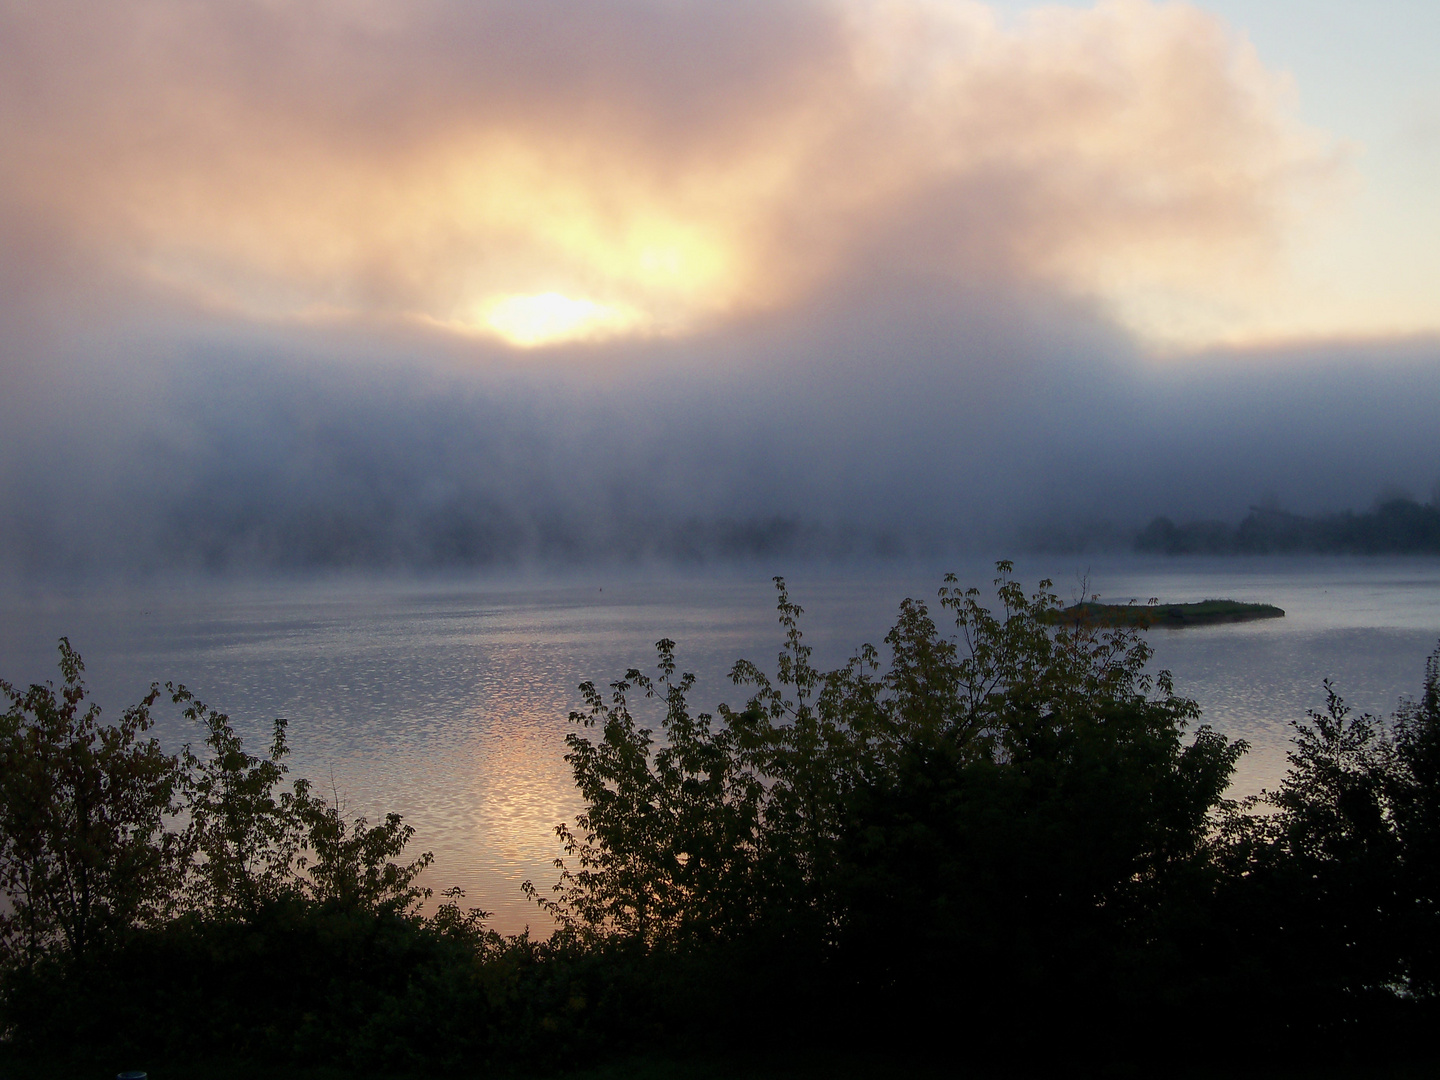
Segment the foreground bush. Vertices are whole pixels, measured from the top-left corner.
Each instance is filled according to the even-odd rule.
[[[498,941],[483,929],[481,911],[462,912],[454,896],[430,918],[419,917],[418,904],[430,894],[413,884],[431,857],[401,858],[413,831],[393,814],[374,827],[315,797],[304,779],[285,786],[285,728],[278,720],[267,756],[248,754],[225,715],[212,711],[181,685],[163,691],[204,734],[203,751],[168,755],[148,733],[160,686],[109,726],[86,699],[81,658],[61,639],[62,686],[0,687],[11,704],[0,723],[0,881],[11,909],[0,917],[0,990],[8,1038],[24,1048],[191,1056],[207,1048],[298,1060],[409,1060],[422,1047],[467,1047],[452,1019],[474,1011],[480,982],[463,977]]]
[[[1433,657],[1420,700],[1405,705],[1390,724],[1352,716],[1332,691],[1327,710],[1297,724],[1290,771],[1279,791],[1238,806],[1223,797],[1243,746],[1199,725],[1196,704],[1175,694],[1167,673],[1146,674],[1150,650],[1137,630],[1065,621],[1047,583],[1028,596],[1001,563],[994,611],[946,584],[938,602],[957,630],[942,634],[926,606],[907,600],[881,654],[868,647],[837,672],[814,670],[794,606],[780,581],[780,620],[788,636],[773,681],[751,663],[738,663],[731,678],[751,694],[744,707],[697,714],[688,701],[694,677],[678,673],[673,642],[661,641],[656,678],[633,669],[604,692],[587,683],[568,757],[587,805],[574,830],[560,829],[568,853],[554,893],[531,892],[560,921],[561,935],[581,944],[628,942],[673,983],[659,1005],[668,1016],[705,1015],[717,1029],[784,1044],[799,1028],[814,1037],[924,1044],[944,1032],[1014,1053],[1040,1028],[1074,1052],[1135,1053],[1174,1041],[1177,1022],[1251,1000],[1266,1019],[1233,1032],[1212,1050],[1382,1046],[1397,1051],[1436,1018],[1437,824],[1440,820],[1440,692]]]
[[[670,640],[660,642],[656,677],[632,669],[605,692],[588,683],[567,754],[586,807],[574,828],[560,827],[567,853],[554,891],[525,886],[560,927],[548,941],[499,937],[453,893],[429,916],[415,880],[431,859],[404,857],[411,832],[395,814],[374,827],[316,798],[304,780],[286,781],[283,723],[264,757],[247,753],[229,723],[179,686],[158,687],[112,726],[86,705],[79,657],[61,641],[62,687],[3,688],[11,706],[0,720],[0,881],[13,907],[0,924],[0,1006],[7,1039],[38,1051],[64,1046],[95,1060],[199,1060],[211,1055],[392,1070],[565,1067],[624,1052],[856,1046],[1012,1062],[1043,1043],[1068,1057],[1168,1054],[1185,1026],[1248,1002],[1262,1016],[1186,1053],[1403,1051],[1436,1019],[1440,928],[1440,652],[1429,661],[1423,693],[1387,723],[1352,715],[1332,690],[1326,709],[1297,724],[1289,774],[1277,792],[1236,805],[1223,797],[1244,744],[1211,732],[1165,673],[1147,674],[1150,651],[1138,629],[1065,622],[1047,582],[1028,595],[1001,564],[994,610],[947,581],[937,605],[956,625],[942,632],[926,605],[906,600],[881,652],[867,647],[836,672],[813,668],[794,604],[777,579],[784,644],[773,679],[747,661],[731,672],[745,705],[695,713]],[[204,733],[202,751],[167,756],[145,732],[163,694]]]
[[[1135,629],[1055,624],[1056,598],[1045,589],[1028,597],[1002,563],[997,614],[980,605],[976,591],[941,590],[940,606],[956,618],[959,641],[940,632],[925,605],[907,601],[887,641],[889,664],[868,648],[834,673],[815,671],[782,582],[779,608],[788,639],[773,682],[751,663],[736,665],[733,681],[752,690],[745,708],[694,714],[687,699],[694,677],[677,674],[672,641],[660,642],[658,679],[632,669],[605,694],[589,683],[568,756],[587,804],[577,832],[562,829],[570,861],[553,898],[535,893],[570,937],[583,942],[633,940],[670,965],[709,969],[703,1007],[748,1011],[759,997],[789,1004],[774,1015],[779,1036],[799,1008],[810,1026],[965,1016],[978,1026],[1017,1023],[1022,1015],[1072,1016],[1074,1025],[1171,975],[1179,922],[1213,887],[1216,812],[1242,747],[1203,727],[1187,732],[1199,709],[1174,693],[1168,676],[1144,673],[1151,652]],[[648,698],[660,705],[659,733],[643,726],[633,711]]]

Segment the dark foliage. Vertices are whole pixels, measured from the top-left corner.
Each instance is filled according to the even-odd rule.
[[[395,814],[374,827],[315,797],[303,779],[282,790],[287,749],[281,720],[267,757],[247,754],[225,715],[211,710],[180,685],[164,691],[204,733],[203,751],[166,755],[147,732],[160,686],[113,725],[101,724],[98,706],[87,705],[80,657],[61,639],[62,690],[36,685],[23,692],[0,682],[11,706],[0,721],[0,881],[12,910],[0,922],[5,1027],[12,1042],[32,1049],[71,1047],[79,1053],[189,1055],[226,1045],[244,1053],[338,1060],[357,1053],[383,1060],[393,1056],[385,1032],[404,1031],[403,1046],[432,1045],[414,1037],[456,1010],[428,1008],[437,995],[466,1000],[457,976],[494,944],[477,911],[461,912],[454,897],[428,920],[414,913],[427,893],[413,884],[431,857],[398,862],[412,832]]]
[[[745,704],[694,713],[672,641],[660,641],[655,677],[633,669],[603,692],[587,683],[567,754],[587,809],[560,833],[568,851],[553,893],[526,886],[560,925],[549,941],[499,937],[453,892],[428,916],[415,880],[430,858],[404,859],[410,831],[395,814],[372,827],[286,779],[283,722],[264,757],[247,753],[227,721],[179,686],[158,687],[111,726],[86,704],[79,657],[61,641],[62,687],[3,688],[11,705],[0,721],[0,875],[12,908],[4,919],[0,1006],[10,1048],[99,1064],[230,1059],[388,1071],[559,1070],[638,1050],[676,1054],[851,1048],[909,1056],[963,1049],[966,1061],[1002,1069],[1050,1051],[1069,1061],[1171,1055],[1180,1028],[1244,1002],[1261,1018],[1190,1049],[1190,1055],[1422,1053],[1440,996],[1440,654],[1429,660],[1423,692],[1386,722],[1353,714],[1329,686],[1326,707],[1296,725],[1288,775],[1277,791],[1237,805],[1224,796],[1242,745],[1198,725],[1198,707],[1145,668],[1151,654],[1139,629],[1063,618],[1047,583],[1028,595],[1001,564],[994,610],[947,581],[937,605],[956,625],[944,633],[926,604],[906,600],[881,652],[868,646],[835,672],[813,668],[796,607],[777,578],[784,645],[773,677],[744,660],[731,673]],[[205,736],[201,750],[168,757],[144,732],[162,695],[181,708]]]
[[[1196,965],[1212,977],[1215,1002],[1241,992],[1270,1019],[1272,1043],[1324,1048],[1325,1054],[1430,1053],[1428,1033],[1440,1019],[1435,963],[1440,936],[1439,815],[1440,783],[1440,651],[1429,658],[1422,698],[1404,703],[1387,724],[1370,715],[1356,716],[1327,682],[1325,708],[1296,723],[1288,773],[1279,788],[1236,807],[1222,831],[1219,887],[1203,935],[1197,935]]]
[[[938,1033],[1019,1055],[1037,1024],[1073,1053],[1136,1054],[1171,1042],[1177,1018],[1253,1000],[1267,1020],[1199,1052],[1374,1053],[1376,1044],[1401,1053],[1435,1017],[1437,693],[1433,660],[1423,696],[1388,724],[1351,716],[1338,696],[1297,728],[1290,773],[1279,791],[1237,807],[1223,797],[1241,745],[1199,726],[1195,704],[1174,694],[1167,674],[1146,675],[1149,650],[1135,629],[1064,620],[1047,588],[1027,597],[1003,566],[994,613],[973,594],[941,590],[940,606],[955,616],[958,635],[941,634],[925,605],[907,601],[888,639],[889,665],[868,647],[840,671],[816,672],[782,583],[779,613],[788,638],[773,681],[746,662],[732,676],[752,693],[744,708],[693,714],[671,641],[660,642],[657,678],[632,670],[604,694],[588,683],[568,756],[588,806],[575,831],[561,829],[569,854],[553,898],[537,894],[574,942],[642,947],[653,972],[691,971],[655,1001],[669,1017],[706,1015],[718,1029],[783,1046],[797,1023],[814,1037],[937,1046]],[[648,701],[658,710],[653,729],[636,718]]]
[[[1174,694],[1167,675],[1147,676],[1148,648],[1134,629],[1051,624],[1058,602],[1047,590],[1027,597],[1002,564],[998,616],[979,604],[977,593],[942,589],[940,604],[956,617],[961,642],[941,633],[924,605],[907,601],[891,634],[889,667],[868,647],[842,669],[824,674],[811,667],[794,606],[781,586],[780,613],[788,637],[774,683],[752,664],[738,664],[732,678],[753,691],[744,709],[692,715],[687,698],[693,677],[677,675],[672,642],[661,641],[658,679],[632,670],[605,695],[586,684],[587,711],[573,716],[586,730],[570,736],[570,760],[588,807],[576,833],[561,829],[571,858],[553,899],[538,896],[576,941],[638,941],[653,955],[733,974],[704,982],[706,1008],[748,1013],[767,992],[792,1003],[771,1016],[794,1018],[797,1000],[809,1006],[809,1029],[890,1021],[924,1025],[957,1013],[974,1025],[1015,1025],[1037,1010],[1077,1031],[1099,1003],[1113,1003],[1168,975],[1167,927],[1209,887],[1212,822],[1241,746],[1202,728],[1185,738],[1197,707]],[[662,706],[659,739],[632,712],[636,692]],[[784,1038],[757,1022],[749,1036]]]
[[[180,776],[176,759],[164,754],[155,740],[141,738],[151,725],[150,710],[159,694],[158,687],[113,725],[101,725],[99,707],[85,704],[81,659],[63,638],[60,643],[61,692],[46,684],[21,691],[0,680],[0,689],[11,705],[0,719],[0,885],[11,910],[0,916],[0,954],[6,965],[28,967],[57,952],[81,960],[133,927],[156,924],[172,910],[184,863],[182,839],[166,825],[178,808]]]

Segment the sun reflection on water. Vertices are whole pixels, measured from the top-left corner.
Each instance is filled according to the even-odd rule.
[[[498,930],[548,932],[548,919],[519,892],[527,877],[545,893],[557,878],[555,826],[582,808],[563,754],[580,680],[605,682],[632,665],[647,666],[662,635],[678,641],[681,667],[701,676],[691,698],[698,709],[742,700],[747,692],[725,678],[735,658],[773,662],[779,639],[770,584],[757,573],[707,580],[637,580],[576,583],[337,581],[213,584],[168,590],[158,585],[65,597],[0,593],[0,656],[13,683],[54,677],[54,640],[64,632],[84,655],[92,694],[111,713],[142,696],[152,678],[178,678],[232,717],[247,746],[265,746],[272,716],[290,717],[291,770],[373,820],[395,810],[417,829],[412,850],[436,853],[425,884],[466,889],[466,902],[492,911]],[[1290,721],[1322,702],[1321,679],[1331,675],[1357,711],[1389,712],[1400,692],[1414,693],[1440,627],[1440,563],[1268,560],[1167,561],[1097,560],[1090,580],[1111,598],[1157,594],[1180,602],[1215,595],[1279,603],[1285,619],[1152,633],[1156,666],[1173,670],[1177,690],[1200,701],[1205,721],[1252,744],[1235,780],[1239,795],[1274,785],[1284,770]],[[812,572],[791,577],[792,592],[807,608],[803,624],[822,668],[841,664],[859,642],[881,640],[903,596],[931,596],[940,575],[898,567],[871,575]],[[167,715],[155,732],[169,748],[197,738],[192,726]],[[994,571],[981,564],[957,568],[963,581],[983,588]],[[1030,566],[1028,576],[1066,577],[1064,565]],[[637,720],[659,727],[646,702],[637,702]]]

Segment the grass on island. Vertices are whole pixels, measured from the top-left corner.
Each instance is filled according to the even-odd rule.
[[[1076,604],[1054,613],[1049,620],[1055,622],[1080,622],[1092,625],[1148,627],[1152,626],[1171,627],[1197,626],[1284,617],[1285,612],[1275,605],[1242,602],[1225,599],[1209,599],[1200,602],[1180,604],[1104,604],[1092,601]]]

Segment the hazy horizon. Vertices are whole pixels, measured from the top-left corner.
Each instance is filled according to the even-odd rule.
[[[1077,537],[1122,536],[1154,517],[1236,519],[1262,499],[1302,513],[1364,508],[1386,490],[1428,497],[1440,478],[1440,251],[1431,180],[1440,176],[1440,84],[1410,44],[1435,17],[1405,2],[1363,18],[1333,4],[1288,18],[1239,3],[1195,6],[1122,0],[1081,8],[941,1],[552,4],[145,3],[124,6],[0,5],[0,254],[0,498],[0,567],[12,574],[331,567],[423,567],[742,559],[778,550],[838,558],[973,551],[999,555]]]

